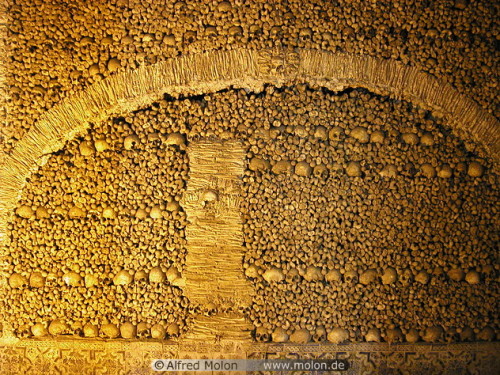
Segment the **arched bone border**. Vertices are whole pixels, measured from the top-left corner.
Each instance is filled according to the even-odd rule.
[[[231,87],[261,91],[264,84],[284,85],[302,82],[336,91],[351,87],[363,87],[375,93],[409,101],[442,117],[453,130],[483,145],[494,162],[497,170],[500,157],[500,129],[499,122],[470,99],[460,94],[453,87],[416,68],[396,61],[366,56],[338,54],[316,50],[300,49],[296,50],[276,49],[254,50],[239,48],[234,50],[209,52],[182,56],[131,71],[120,72],[94,84],[77,94],[62,101],[43,114],[38,121],[18,143],[12,153],[0,160],[0,246],[8,246],[9,240],[7,224],[29,176],[41,166],[53,152],[62,149],[67,141],[84,132],[91,122],[97,122],[144,107],[159,99],[166,93],[173,96],[210,93]]]

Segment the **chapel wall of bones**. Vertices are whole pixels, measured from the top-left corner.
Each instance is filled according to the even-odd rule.
[[[498,293],[498,176],[494,174],[492,161],[480,156],[481,147],[457,138],[442,120],[408,102],[393,100],[358,88],[335,93],[301,85],[279,88],[268,86],[260,93],[230,89],[212,94],[176,99],[169,97],[130,114],[92,125],[88,132],[53,155],[28,182],[10,225],[11,244],[7,252],[9,287],[3,289],[2,308],[17,337],[72,335],[115,338],[178,338],[188,332],[194,316],[230,312],[236,307],[197,306],[183,294],[186,253],[186,215],[180,203],[189,180],[189,153],[185,152],[190,142],[202,139],[239,139],[247,150],[241,208],[245,254],[240,271],[250,280],[255,291],[251,306],[243,311],[254,326],[253,338],[259,341],[291,342],[326,341],[450,341],[493,340],[498,333],[497,299]]]

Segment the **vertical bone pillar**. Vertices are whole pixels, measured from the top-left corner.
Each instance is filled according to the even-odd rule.
[[[181,203],[187,215],[188,222],[186,233],[188,248],[185,271],[186,284],[184,290],[191,303],[203,306],[228,307],[236,308],[248,306],[251,301],[252,289],[243,272],[242,261],[244,253],[242,227],[242,221],[239,210],[242,179],[244,170],[245,152],[239,141],[201,140],[190,145],[188,151],[190,162],[190,175],[186,192]],[[251,328],[241,314],[234,313],[230,314],[196,318],[192,334],[194,338],[218,337],[234,339],[242,339],[250,336],[247,331]]]

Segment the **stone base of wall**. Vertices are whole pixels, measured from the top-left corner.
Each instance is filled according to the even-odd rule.
[[[351,368],[344,374],[482,374],[497,374],[500,367],[500,343],[422,344],[406,344],[364,343],[339,345],[327,344],[245,344],[228,341],[212,344],[196,342],[149,342],[116,340],[111,341],[81,339],[23,340],[16,343],[0,342],[0,366],[3,375],[26,374],[78,374],[82,375],[109,374],[152,374],[151,365],[153,359],[239,359],[347,359]]]

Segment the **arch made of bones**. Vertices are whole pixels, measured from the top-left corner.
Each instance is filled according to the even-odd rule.
[[[94,84],[78,94],[64,100],[43,114],[24,138],[20,140],[12,153],[0,160],[0,245],[8,246],[9,237],[7,224],[29,176],[45,163],[52,153],[63,148],[67,142],[85,131],[91,122],[95,123],[148,105],[166,94],[173,96],[211,93],[230,87],[260,91],[266,83],[278,86],[303,83],[336,91],[351,87],[362,87],[380,95],[386,95],[396,99],[404,99],[432,112],[436,116],[442,117],[459,136],[471,139],[481,144],[495,163],[496,170],[500,156],[500,127],[497,119],[486,112],[470,99],[458,93],[453,87],[414,67],[404,65],[396,61],[364,56],[331,53],[322,51],[301,49],[296,50],[276,49],[253,50],[241,48],[228,51],[218,51],[182,56],[131,71],[123,71]]]

